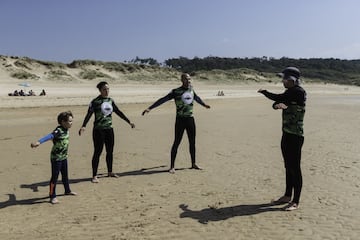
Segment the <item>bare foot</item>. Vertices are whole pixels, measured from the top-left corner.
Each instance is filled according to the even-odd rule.
[[[111,172],[112,173],[108,173],[108,177],[118,178],[118,174],[117,176],[116,174]]]
[[[72,192],[72,191],[68,193],[65,193],[65,195],[76,196],[78,194],[76,192]]]
[[[192,169],[198,170],[202,170],[203,169],[195,164],[193,164],[191,168]]]
[[[93,183],[99,183],[99,181],[97,177],[98,176],[94,176],[91,181]]]
[[[286,211],[290,211],[297,210],[299,207],[299,205],[293,202],[289,203],[284,209]]]

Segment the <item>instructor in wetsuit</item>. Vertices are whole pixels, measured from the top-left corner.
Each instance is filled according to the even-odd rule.
[[[302,176],[300,163],[301,161],[301,152],[304,141],[303,123],[305,112],[306,92],[300,85],[300,70],[294,67],[288,67],[278,74],[282,78],[283,84],[286,89],[285,93],[279,94],[272,93],[263,89],[257,90],[266,97],[274,101],[273,106],[274,110],[281,109],[282,111],[282,131],[281,148],[286,171],[286,185],[285,194],[273,203],[283,204],[287,203],[288,205],[283,209],[290,211],[298,209],[302,185]],[[291,202],[292,192],[294,191],[293,199]]]
[[[206,108],[210,108],[210,106],[204,103],[198,95],[196,94],[191,85],[191,78],[189,74],[183,73],[181,76],[182,86],[172,90],[169,94],[159,99],[153,104],[149,107],[143,111],[142,115],[146,114],[151,110],[168,101],[174,99],[176,107],[175,137],[171,150],[171,164],[169,172],[171,173],[175,173],[175,161],[177,153],[178,148],[183,136],[184,131],[186,130],[188,136],[189,142],[189,147],[191,158],[191,169],[202,170],[196,163],[195,152],[195,144],[196,128],[194,119],[193,114],[193,102],[194,100]]]

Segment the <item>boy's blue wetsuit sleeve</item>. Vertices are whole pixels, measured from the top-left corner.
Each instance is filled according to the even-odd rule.
[[[51,133],[47,135],[38,140],[40,144],[44,143],[45,142],[54,138],[54,137],[53,133]]]

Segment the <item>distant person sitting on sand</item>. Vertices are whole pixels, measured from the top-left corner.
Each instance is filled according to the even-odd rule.
[[[19,96],[25,96],[25,93],[22,89],[21,91],[20,89]]]
[[[19,96],[19,94],[18,90],[16,90],[12,93],[8,93],[8,96]]]
[[[45,90],[43,89],[40,94],[40,96],[45,96],[46,94]]]
[[[217,96],[224,96],[224,92],[221,90],[222,91],[218,91]]]
[[[28,93],[28,96],[36,96],[35,92],[32,90],[31,89]]]

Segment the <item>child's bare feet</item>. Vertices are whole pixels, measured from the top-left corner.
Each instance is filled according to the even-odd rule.
[[[60,202],[56,199],[58,198],[51,198],[50,201],[51,204],[57,204]]]

